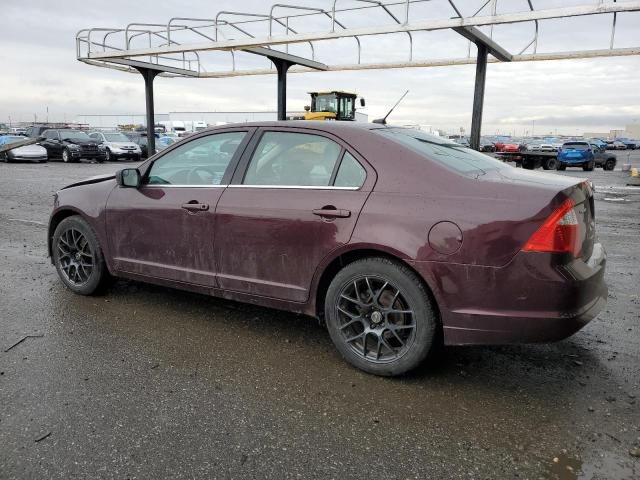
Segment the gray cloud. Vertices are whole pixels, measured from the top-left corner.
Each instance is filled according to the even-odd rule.
[[[35,113],[42,120],[48,105],[50,120],[68,120],[79,114],[100,113],[139,113],[144,111],[143,84],[139,76],[85,65],[76,61],[74,37],[77,30],[90,26],[123,26],[132,21],[163,22],[174,16],[211,17],[214,10],[265,11],[271,3],[257,0],[231,1],[191,0],[186,8],[184,2],[164,2],[112,0],[91,2],[70,0],[54,7],[43,0],[2,0],[3,27],[0,31],[0,60],[4,66],[0,81],[0,120],[32,120]],[[640,69],[640,57],[616,58],[519,64],[493,64],[489,66],[485,106],[485,132],[514,131],[521,133],[535,123],[537,129],[565,131],[574,134],[576,129],[603,130],[619,128],[640,117],[640,91],[637,87],[637,73]],[[392,117],[395,122],[428,124],[453,131],[470,126],[475,66],[465,66],[383,71],[338,72],[289,75],[289,107],[300,110],[308,102],[306,92],[316,89],[335,88],[356,91],[367,98],[366,112],[373,118],[383,115],[407,88],[410,94]],[[211,79],[157,79],[156,84],[156,111],[205,110],[275,110],[275,76]],[[608,46],[608,30],[610,19],[585,18],[542,22],[539,51],[554,51],[581,48],[602,48]],[[414,58],[443,58],[467,55],[468,43],[450,32],[415,34]],[[383,39],[363,38],[363,61],[398,58],[406,54],[407,38],[404,34]],[[514,53],[524,47],[533,33],[533,25],[514,25],[494,29],[495,38]],[[354,61],[353,41],[345,40],[318,46],[317,57],[349,63]],[[637,22],[640,15],[627,13],[618,18],[617,46],[638,46]],[[426,18],[451,16],[451,12],[441,0],[411,6],[416,15]],[[581,4],[592,0],[536,0],[537,8]],[[484,2],[477,0],[460,0],[463,10],[468,14]],[[504,10],[522,10],[525,1],[499,2]],[[367,21],[383,23],[384,17],[370,18],[349,18],[350,25],[362,25]],[[309,0],[302,3],[330,8],[331,1]],[[308,47],[301,45],[291,51],[308,56]],[[303,26],[308,30],[328,27],[328,20],[323,24]],[[261,62],[251,56],[242,62]],[[350,0],[345,0],[342,5],[355,4]]]

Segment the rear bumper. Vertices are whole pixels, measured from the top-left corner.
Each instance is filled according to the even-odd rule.
[[[518,253],[507,266],[497,268],[465,265],[437,264],[430,262],[417,262],[413,265],[431,284],[439,306],[443,325],[445,345],[481,344],[500,344],[546,342],[561,340],[580,330],[600,312],[606,303],[608,291],[604,278],[606,255],[601,245],[596,243],[590,260],[574,259],[568,263],[557,255],[541,253]]]

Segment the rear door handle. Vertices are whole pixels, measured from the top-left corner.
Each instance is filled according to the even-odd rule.
[[[195,202],[190,202],[182,205],[182,208],[188,211],[193,212],[204,211],[208,211],[209,209],[209,205]]]
[[[341,209],[328,209],[325,208],[321,209],[316,209],[312,210],[312,214],[328,218],[346,218],[350,217],[351,213],[349,210]]]

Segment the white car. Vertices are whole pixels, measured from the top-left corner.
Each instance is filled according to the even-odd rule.
[[[105,160],[108,161],[122,159],[128,159],[138,161],[141,159],[142,153],[140,147],[121,132],[103,132],[98,131],[89,133],[89,137],[101,143],[101,147],[105,152]]]

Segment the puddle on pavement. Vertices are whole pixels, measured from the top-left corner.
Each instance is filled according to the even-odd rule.
[[[610,452],[595,453],[593,461],[586,461],[573,457],[566,453],[562,452],[554,458],[548,470],[548,478],[555,480],[578,480],[613,479],[628,480],[639,478],[640,470],[640,462],[636,462],[630,458]]]
[[[549,478],[556,480],[575,480],[582,477],[582,461],[576,458],[574,458],[565,453],[562,453],[553,459],[552,463],[549,469]]]

